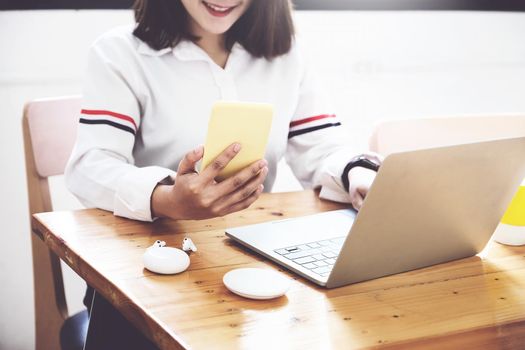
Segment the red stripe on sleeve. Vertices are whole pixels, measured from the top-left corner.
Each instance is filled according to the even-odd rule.
[[[322,114],[324,115],[320,115],[307,118],[294,121],[290,123],[290,127],[295,127],[295,126],[303,124],[314,121],[327,118],[334,118],[337,116],[333,114]]]
[[[114,117],[123,120],[127,121],[133,124],[136,132],[138,128],[134,120],[134,119],[126,115],[120,114],[115,112],[103,110],[90,110],[82,109],[81,112],[82,114],[91,115],[104,115]]]

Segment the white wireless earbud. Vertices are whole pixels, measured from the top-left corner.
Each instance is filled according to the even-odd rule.
[[[159,247],[164,247],[166,246],[166,242],[164,241],[156,240],[152,246],[150,247],[154,248]]]
[[[197,250],[197,248],[193,242],[189,237],[185,237],[183,240],[182,245],[182,250],[186,252],[192,251],[190,252],[196,252]]]

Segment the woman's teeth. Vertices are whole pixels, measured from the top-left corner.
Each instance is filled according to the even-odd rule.
[[[233,7],[223,7],[215,5],[205,2],[204,3],[205,5],[210,8],[214,10],[215,11],[221,12],[225,12],[231,9]]]

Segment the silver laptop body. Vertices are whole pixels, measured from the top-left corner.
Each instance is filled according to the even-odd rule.
[[[340,210],[278,221],[227,229],[226,234],[231,238],[321,286],[332,288],[475,255],[485,247],[525,175],[525,137],[436,148],[392,154],[385,159],[358,215],[351,209]]]

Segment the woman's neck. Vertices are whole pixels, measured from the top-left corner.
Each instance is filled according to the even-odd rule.
[[[214,34],[204,31],[195,22],[192,26],[192,33],[200,38],[196,43],[199,47],[203,49],[216,64],[223,68],[225,67],[229,54],[225,44],[225,34]]]

